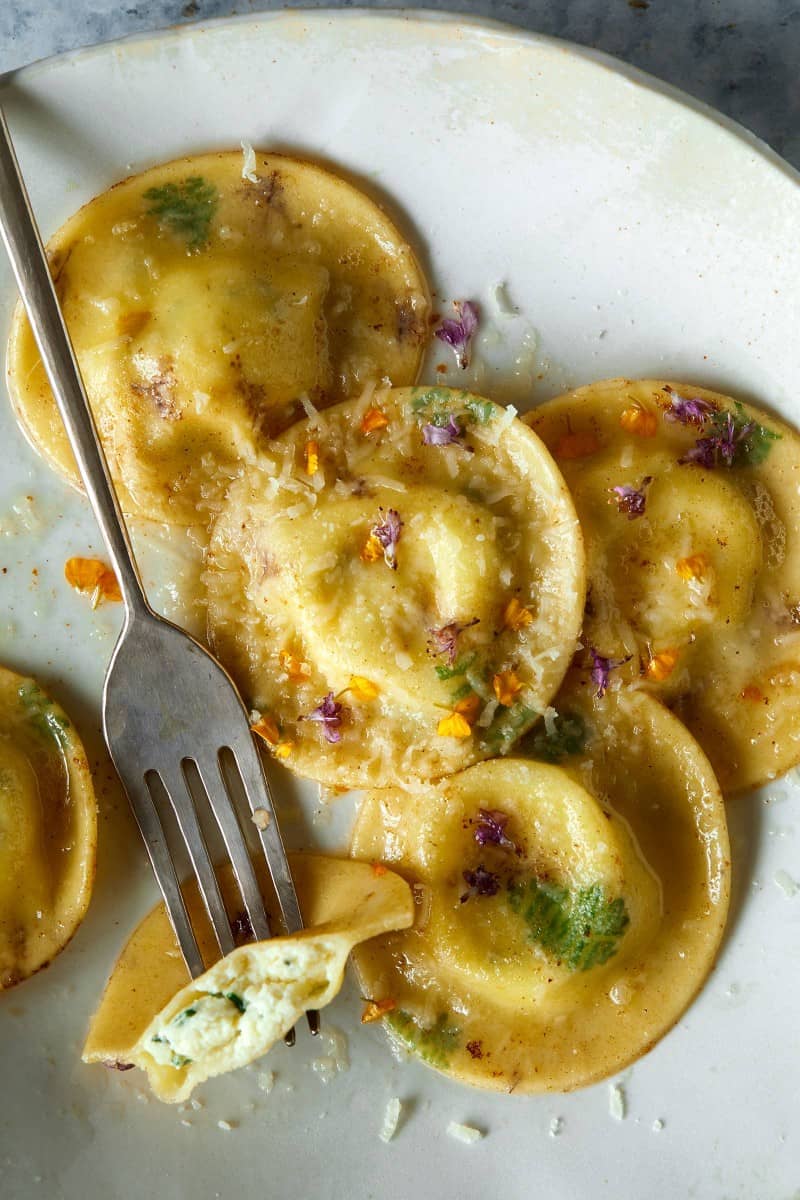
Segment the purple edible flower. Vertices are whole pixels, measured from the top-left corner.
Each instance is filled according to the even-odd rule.
[[[460,439],[463,435],[463,430],[456,421],[451,413],[445,426],[430,424],[422,425],[422,433],[423,441],[426,445],[443,446],[460,443]]]
[[[620,485],[610,488],[613,494],[620,512],[626,514],[629,520],[642,516],[645,512],[646,500],[645,490],[652,481],[652,476],[643,478],[640,491],[629,485]]]
[[[738,427],[731,412],[727,412],[722,420],[717,426],[718,432],[698,439],[695,445],[678,461],[683,464],[693,463],[709,468],[715,467],[720,461],[729,467],[733,465],[739,445],[746,442],[757,426],[752,420]]]
[[[628,662],[631,656],[621,659],[612,659],[600,655],[594,648],[590,648],[590,654],[592,659],[591,680],[597,687],[596,698],[602,698],[605,694],[609,684],[609,677],[611,672]]]
[[[462,626],[456,622],[451,622],[440,628],[430,630],[431,639],[434,655],[447,654],[449,666],[452,666],[455,661],[457,653],[457,639],[463,631],[478,623],[480,619],[476,618]]]
[[[341,734],[339,728],[341,721],[342,705],[336,701],[333,692],[329,692],[317,708],[304,718],[321,724],[323,735],[329,743],[338,743],[341,739]]]
[[[665,411],[664,416],[666,420],[680,423],[702,426],[705,422],[716,410],[712,403],[699,397],[685,398],[670,390],[670,408]]]
[[[403,522],[396,510],[389,508],[384,519],[373,527],[371,532],[384,549],[384,560],[393,569],[397,569],[397,564],[395,550],[400,538]]]
[[[480,808],[474,834],[475,841],[481,846],[490,844],[509,849],[516,850],[516,845],[504,832],[509,818],[507,814],[497,810],[488,810]]]
[[[463,877],[468,886],[468,890],[460,897],[461,904],[465,902],[472,896],[493,896],[499,891],[500,883],[497,875],[485,869],[482,864],[473,871],[468,869],[463,872]]]
[[[434,334],[437,338],[452,347],[455,352],[459,366],[463,369],[468,367],[471,356],[472,340],[477,329],[479,316],[477,305],[470,301],[454,302],[454,307],[456,311],[456,319],[443,319]]]

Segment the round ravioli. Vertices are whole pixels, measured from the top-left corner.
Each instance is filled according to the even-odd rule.
[[[96,804],[88,763],[78,735],[63,710],[43,693],[36,682],[0,667],[0,990],[12,986],[46,966],[73,936],[88,907],[94,876],[96,840]]]
[[[374,391],[291,428],[279,441],[270,460],[235,484],[213,531],[207,564],[210,641],[261,717],[256,727],[278,756],[299,773],[335,785],[390,785],[399,777],[435,778],[507,750],[551,701],[574,651],[583,606],[584,566],[580,532],[564,481],[541,443],[511,411],[460,390],[421,388]]]
[[[411,881],[419,907],[415,928],[358,949],[355,959],[363,993],[383,1011],[390,1035],[437,1069],[468,1084],[508,1092],[566,1091],[595,1082],[642,1056],[677,1020],[709,972],[723,932],[729,889],[728,839],[721,793],[706,758],[682,724],[659,703],[642,692],[624,691],[597,701],[584,689],[570,688],[528,741],[550,761],[510,758],[480,764],[417,796],[391,790],[369,794],[360,811],[353,836],[352,855],[386,862]]]
[[[346,181],[312,164],[272,154],[243,155],[227,152],[176,160],[125,180],[88,203],[51,238],[49,254],[56,286],[111,468],[125,511],[173,523],[196,524],[219,496],[240,460],[252,459],[260,443],[291,423],[309,402],[320,408],[361,390],[368,381],[388,378],[397,385],[414,383],[427,337],[429,302],[426,282],[405,237],[376,203]],[[24,431],[53,467],[77,486],[78,474],[24,312],[18,306],[11,336],[8,365],[12,396]]]
[[[608,668],[624,680],[639,679],[674,708],[700,742],[726,792],[756,786],[788,769],[800,759],[800,438],[789,426],[751,407],[713,392],[672,382],[614,380],[586,387],[545,404],[525,418],[553,452],[571,490],[586,538],[588,586],[583,640],[601,688]]]

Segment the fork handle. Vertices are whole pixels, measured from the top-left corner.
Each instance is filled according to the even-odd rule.
[[[128,534],[90,408],[74,352],[55,292],[44,249],[13,147],[4,113],[0,110],[0,230],[36,341],[77,465],[119,583],[128,619],[139,613],[150,612]]]

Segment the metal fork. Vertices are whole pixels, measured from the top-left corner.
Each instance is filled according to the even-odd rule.
[[[124,602],[125,621],[106,674],[103,697],[103,730],[108,748],[134,812],[189,972],[194,978],[206,969],[188,914],[158,808],[166,797],[176,818],[222,955],[234,950],[235,940],[194,798],[205,796],[225,844],[253,934],[259,940],[270,936],[269,922],[257,877],[230,794],[231,756],[252,814],[259,811],[259,834],[287,932],[297,932],[303,923],[269,789],[242,701],[227,672],[196,640],[154,612],[149,606],[47,265],[47,261],[5,120],[0,110],[0,228],[38,346],[85,487],[115,571]],[[318,1013],[307,1013],[312,1034],[319,1031]],[[220,751],[230,760],[224,771]]]

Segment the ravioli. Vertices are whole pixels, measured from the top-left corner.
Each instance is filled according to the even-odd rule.
[[[271,154],[256,154],[243,175],[241,154],[227,152],[180,159],[129,178],[95,198],[65,223],[49,243],[50,266],[115,482],[125,511],[178,525],[202,524],[242,461],[252,461],[261,443],[292,422],[309,401],[318,408],[360,391],[368,381],[388,378],[397,385],[414,383],[427,339],[429,304],[427,284],[405,236],[374,201],[345,180],[310,163]],[[8,367],[11,394],[24,432],[53,468],[78,487],[78,474],[24,312],[17,307],[10,341]]]
[[[572,683],[559,694],[558,707],[525,743],[551,761],[511,758],[479,764],[420,794],[389,790],[369,794],[356,821],[351,853],[358,858],[380,858],[411,881],[420,909],[413,929],[358,948],[354,960],[365,997],[393,1008],[385,1019],[391,1038],[440,1071],[473,1086],[508,1092],[569,1091],[613,1074],[649,1050],[682,1014],[708,974],[722,936],[729,895],[728,841],[722,796],[707,760],[684,726],[658,702],[640,691],[621,691],[597,701],[586,687]]]
[[[463,391],[435,387],[371,391],[294,427],[277,442],[271,459],[236,483],[212,532],[206,571],[210,641],[261,718],[256,726],[278,757],[298,773],[336,786],[392,785],[398,777],[438,778],[480,759],[504,753],[549,704],[573,655],[583,607],[584,567],[580,530],[563,479],[539,440],[509,410]]]
[[[210,967],[201,977],[190,981],[163,904],[156,907],[136,929],[115,966],[88,1035],[82,1060],[120,1066],[136,1065],[144,1069],[158,1098],[172,1103],[186,1099],[198,1083],[255,1060],[288,1031],[307,1008],[326,1006],[339,990],[347,957],[356,942],[411,924],[414,906],[409,887],[398,875],[363,864],[316,855],[290,854],[291,868],[307,927],[301,934],[242,945]],[[187,906],[206,962],[213,961],[215,942],[196,888],[186,889]],[[220,873],[224,896],[235,907],[237,893],[229,867]]]
[[[676,382],[612,380],[586,387],[546,403],[525,418],[553,452],[575,499],[587,546],[588,589],[583,641],[602,658],[618,663],[617,676],[622,682],[637,680],[669,704],[699,740],[727,793],[757,786],[787,770],[800,759],[800,443],[796,432],[770,415],[716,393]]]
[[[13,986],[49,964],[73,936],[88,907],[93,885],[97,834],[95,797],[89,767],[80,739],[64,711],[42,691],[36,682],[0,667],[0,990]]]

